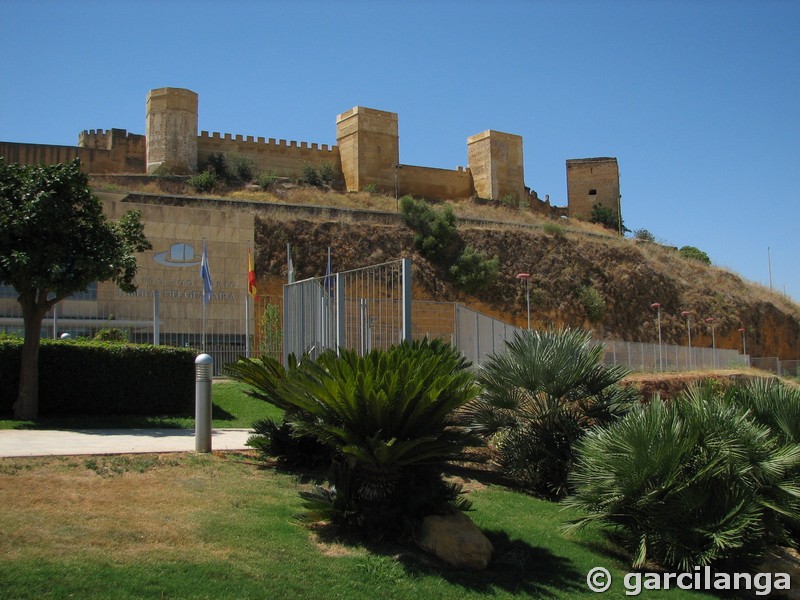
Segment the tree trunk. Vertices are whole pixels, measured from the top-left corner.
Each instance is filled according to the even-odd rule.
[[[21,302],[24,321],[24,341],[21,356],[20,377],[17,401],[13,405],[15,420],[32,420],[38,418],[38,360],[40,343],[41,326],[47,307],[29,306]]]

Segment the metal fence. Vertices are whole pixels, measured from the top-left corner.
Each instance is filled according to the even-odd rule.
[[[329,349],[347,348],[364,354],[375,348],[387,348],[411,337],[411,263],[408,258],[382,264],[305,280],[285,285],[283,299],[283,353],[286,360],[291,353],[297,356],[307,352],[312,358]]]
[[[492,354],[504,351],[506,342],[522,329],[457,303],[428,301],[411,301],[410,261],[406,259],[285,285],[283,296],[259,296],[254,299],[240,295],[223,306],[208,303],[205,324],[198,316],[197,304],[202,298],[170,297],[153,293],[139,296],[120,294],[112,299],[75,297],[59,303],[45,318],[42,329],[43,337],[58,337],[62,334],[92,337],[101,329],[118,329],[132,342],[188,347],[211,354],[214,359],[214,374],[219,376],[224,365],[244,356],[267,355],[283,361],[290,353],[297,355],[307,351],[314,357],[326,349],[346,347],[363,354],[375,348],[386,348],[405,339],[440,338],[454,345],[472,363],[481,364]],[[800,360],[781,360],[776,357],[751,358],[734,350],[608,340],[598,340],[606,349],[604,359],[605,364],[624,364],[636,371],[668,371],[749,366],[783,376],[800,378]],[[22,333],[22,317],[18,302],[0,303],[0,331]],[[224,311],[226,320],[216,318]]]
[[[505,351],[505,342],[513,339],[515,335],[523,329],[456,303],[426,302],[414,302],[414,338],[426,336],[442,338],[453,344],[472,364],[482,364],[491,355]],[[741,355],[737,350],[705,348],[608,340],[599,340],[594,343],[605,346],[604,363],[608,365],[623,364],[635,371],[667,371],[748,366],[749,356]],[[769,359],[759,367],[778,372],[782,363],[776,359]]]

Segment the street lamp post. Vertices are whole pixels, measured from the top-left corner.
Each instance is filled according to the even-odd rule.
[[[716,353],[715,334],[715,321],[714,317],[710,317],[706,319],[706,322],[710,323],[712,331],[712,344],[713,356],[712,354],[713,361],[713,365],[716,369],[717,365]]]
[[[661,304],[656,302],[651,304],[651,308],[657,308],[658,339],[659,347],[659,363],[660,371],[663,371],[663,366],[662,343],[661,322],[660,320]]]
[[[691,335],[691,328],[690,321],[691,311],[683,311],[680,315],[686,317],[688,337],[688,359],[687,361],[689,370],[692,368],[692,360]]]
[[[520,273],[515,276],[519,280],[524,280],[526,287],[526,293],[527,315],[527,329],[530,330],[531,329],[530,308],[530,281],[531,275],[528,273]]]

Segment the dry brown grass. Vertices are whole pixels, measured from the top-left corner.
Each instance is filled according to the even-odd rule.
[[[4,536],[0,536],[0,555],[9,560],[52,557],[64,553],[80,552],[91,558],[113,557],[125,563],[142,557],[165,559],[192,556],[227,557],[227,549],[205,542],[199,534],[198,516],[211,510],[224,492],[225,481],[215,480],[202,464],[190,456],[166,455],[137,455],[113,457],[66,457],[0,460],[0,503],[3,507]],[[188,461],[196,467],[189,470],[179,468]],[[203,493],[208,488],[214,488],[214,494]]]

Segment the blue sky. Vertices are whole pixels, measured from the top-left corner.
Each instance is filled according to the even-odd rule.
[[[708,253],[714,263],[768,287],[770,260],[774,289],[800,300],[800,4],[795,0],[589,1],[340,2],[70,1],[3,0],[0,4],[0,141],[75,145],[80,130],[116,127],[143,134],[147,90],[160,87],[186,87],[200,94],[199,129],[335,145],[335,116],[356,105],[398,112],[402,163],[447,168],[466,165],[466,138],[490,128],[523,136],[526,184],[558,205],[566,205],[566,159],[613,155],[619,161],[624,223],[631,229],[645,228],[671,246],[693,245]]]

